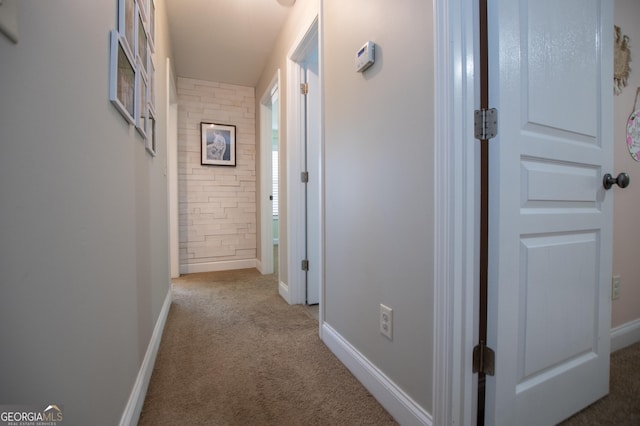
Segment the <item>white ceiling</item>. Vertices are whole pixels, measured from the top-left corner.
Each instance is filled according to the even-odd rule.
[[[173,50],[175,71],[178,76],[246,86],[255,87],[279,33],[291,8],[280,4],[292,3],[291,0],[166,0],[170,35]]]

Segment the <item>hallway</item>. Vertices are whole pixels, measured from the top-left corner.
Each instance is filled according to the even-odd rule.
[[[211,424],[220,425],[395,425],[393,419],[318,339],[318,321],[301,305],[288,306],[278,295],[276,275],[262,275],[254,269],[233,271],[191,274],[172,281],[173,300],[140,420],[139,425]]]

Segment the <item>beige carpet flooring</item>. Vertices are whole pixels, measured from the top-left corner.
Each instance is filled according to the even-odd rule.
[[[247,270],[186,275],[173,281],[173,300],[140,420],[139,425],[331,425],[396,425],[391,417],[319,340],[316,307],[288,306],[278,295],[276,275],[263,276],[253,269]],[[612,354],[610,395],[564,422],[562,426],[640,426],[640,343]]]
[[[255,269],[187,275],[173,281],[173,300],[140,419],[139,425],[373,425],[395,425],[394,420],[318,339],[318,323],[304,307],[287,305],[278,294],[277,281],[274,275],[262,276]]]

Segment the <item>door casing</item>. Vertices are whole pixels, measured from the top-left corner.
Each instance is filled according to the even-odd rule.
[[[299,141],[304,139],[304,110],[299,86],[304,80],[304,69],[300,63],[314,47],[314,43],[318,43],[320,65],[319,93],[322,93],[322,75],[319,15],[314,15],[295,39],[287,56],[287,78],[286,89],[287,109],[286,113],[287,119],[286,133],[287,137],[286,155],[287,185],[287,237],[288,283],[280,286],[280,294],[289,304],[304,304],[306,300],[306,284],[305,273],[300,266],[305,253],[305,221],[304,190],[301,180],[305,154]],[[320,210],[315,216],[319,217],[319,240],[313,243],[320,245],[317,262],[320,267],[316,269],[320,286],[320,307],[323,301],[323,276],[324,268],[322,235],[324,234],[323,225],[323,200],[320,195],[316,204]],[[318,194],[322,194],[323,176],[322,139],[322,125],[320,125],[320,143],[319,152],[309,154],[320,163],[318,180],[312,183],[318,185]],[[322,98],[319,119],[322,124]],[[322,309],[320,309],[320,325],[323,317]]]
[[[280,70],[278,69],[267,88],[261,99],[260,106],[260,130],[261,134],[260,157],[260,199],[261,247],[260,258],[258,262],[258,268],[262,274],[272,274],[274,270],[273,247],[273,224],[272,226],[273,215],[272,204],[269,198],[272,194],[272,92],[275,87],[280,87]],[[278,135],[280,134],[281,124],[281,114],[278,110]],[[278,109],[281,103],[279,101]]]
[[[178,168],[178,110],[177,91],[174,76],[170,59],[166,58],[166,71],[167,81],[166,85],[167,143],[167,162],[166,166],[167,176],[168,206],[169,230],[169,246],[170,278],[176,278],[180,276],[179,233]]]
[[[479,80],[475,64],[478,53],[477,38],[479,16],[477,0],[434,0],[434,23],[435,121],[434,138],[435,144],[434,167],[435,213],[434,229],[435,243],[434,276],[434,340],[435,353],[433,369],[433,424],[476,424],[477,377],[471,370],[471,354],[477,338],[479,241],[479,147],[473,131],[473,112],[479,101]]]

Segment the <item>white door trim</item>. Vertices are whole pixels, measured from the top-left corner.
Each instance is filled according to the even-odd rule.
[[[303,81],[303,70],[297,61],[302,60],[308,52],[310,47],[310,42],[318,37],[318,16],[316,13],[310,20],[296,38],[287,56],[287,145],[286,149],[287,165],[287,199],[288,289],[288,295],[281,294],[289,304],[304,304],[306,296],[305,272],[300,268],[304,250],[304,240],[305,212],[303,207],[304,191],[300,180],[302,169],[304,151],[300,148],[300,141],[305,137],[303,123],[304,118],[301,113],[302,103],[300,92],[300,85]],[[321,224],[324,216],[320,211]],[[320,199],[320,205],[322,211],[322,203]]]
[[[169,232],[169,248],[170,272],[171,278],[177,278],[180,274],[179,237],[179,211],[178,188],[178,143],[177,139],[178,115],[178,107],[177,92],[171,63],[169,57],[166,60],[166,74],[167,78],[166,87],[167,145],[167,161],[165,168],[167,174],[168,188]]]
[[[278,69],[263,95],[260,104],[260,130],[261,134],[260,138],[261,142],[260,149],[260,185],[259,200],[261,220],[261,254],[258,260],[258,268],[262,274],[271,274],[274,272],[273,247],[273,212],[271,204],[267,202],[272,194],[272,94],[274,87],[280,87],[280,69]],[[280,131],[281,127],[279,124],[278,129],[278,139],[280,140]],[[282,115],[278,114],[278,120],[280,125]],[[280,109],[280,101],[277,108]]]
[[[324,253],[325,243],[325,221],[324,214],[325,210],[324,185],[325,180],[324,131],[324,74],[323,70],[324,62],[324,31],[323,14],[319,12],[317,18],[318,54],[318,80],[319,102],[319,136],[318,169],[319,173],[318,180],[318,191],[319,199],[317,204],[320,210],[318,215],[319,219],[318,229],[319,235],[318,243],[320,246],[318,250],[318,260],[319,266],[317,269],[319,290],[319,337],[323,339],[324,308],[325,304],[324,299],[325,259]],[[320,0],[320,12],[323,8],[323,0]]]
[[[477,377],[471,372],[471,355],[477,335],[477,299],[479,240],[479,200],[477,196],[479,185],[479,148],[473,134],[473,113],[476,103],[477,90],[475,33],[478,26],[477,0],[434,0],[435,42],[435,144],[434,167],[435,207],[434,335],[433,396],[433,424],[475,424],[477,407]]]

